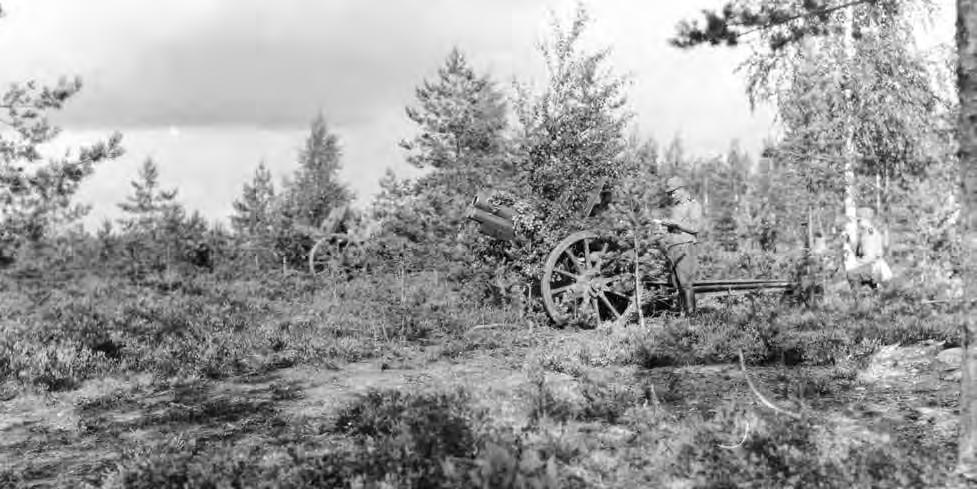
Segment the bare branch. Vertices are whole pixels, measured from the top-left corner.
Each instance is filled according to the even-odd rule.
[[[741,447],[745,442],[748,438],[750,431],[750,426],[749,421],[745,421],[746,426],[745,427],[744,433],[741,441],[734,445],[716,444],[721,448],[728,449],[732,450]]]
[[[802,415],[781,408],[765,397],[757,388],[748,374],[745,364],[744,356],[742,350],[739,350],[739,355],[740,365],[744,376],[751,390],[761,403],[774,411],[796,419],[800,419]]]
[[[489,324],[485,324],[477,325],[469,329],[466,333],[471,333],[479,330],[490,329],[500,327],[506,325],[506,323],[491,323]]]

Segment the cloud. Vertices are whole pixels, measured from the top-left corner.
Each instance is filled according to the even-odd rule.
[[[9,16],[0,21],[0,55],[5,60],[0,82],[77,73],[85,79],[85,88],[57,119],[69,135],[101,134],[116,129],[126,134],[127,157],[96,173],[80,199],[96,203],[96,214],[111,215],[114,204],[123,198],[139,164],[147,155],[157,157],[163,177],[179,187],[185,203],[213,218],[225,218],[232,201],[261,158],[282,175],[290,172],[309,121],[320,109],[345,144],[344,176],[365,201],[376,189],[376,180],[388,166],[404,172],[403,153],[396,144],[415,130],[404,114],[404,106],[413,103],[414,88],[433,75],[453,45],[462,48],[479,71],[487,71],[507,90],[513,77],[542,86],[545,72],[535,44],[548,32],[550,9],[565,19],[573,10],[575,0],[169,0],[165,2],[139,0],[5,0]],[[611,59],[616,72],[632,74],[631,105],[642,131],[665,140],[680,132],[692,151],[722,151],[733,137],[743,139],[745,148],[756,149],[769,127],[769,117],[750,114],[739,77],[731,72],[739,56],[728,50],[679,51],[666,45],[677,21],[721,0],[604,0],[588,2],[595,21],[587,45],[614,47]]]
[[[337,125],[363,125],[380,114],[409,103],[415,86],[436,69],[452,46],[462,47],[477,65],[491,69],[505,87],[511,78],[540,79],[542,65],[534,46],[548,28],[548,10],[566,18],[576,3],[570,0],[534,1],[390,0],[174,0],[160,3],[143,0],[13,0],[0,33],[0,45],[22,47],[0,51],[13,70],[5,76],[54,76],[61,73],[80,73],[86,81],[86,88],[67,108],[61,119],[65,124],[92,127],[140,127],[196,125],[252,125],[266,127],[300,127],[320,109]],[[596,21],[591,37],[597,45],[613,45],[619,70],[632,72],[654,94],[672,98],[684,83],[674,83],[673,78],[726,80],[733,65],[705,52],[680,52],[665,45],[679,17],[695,14],[698,6],[716,1],[659,2],[640,0],[606,0],[589,6]],[[662,80],[661,72],[673,74]]]
[[[514,50],[509,22],[520,17],[521,2],[396,1],[339,1],[289,0],[271,2],[254,0],[212,1],[203,7],[190,8],[188,2],[154,3],[96,0],[84,19],[101,27],[103,41],[98,41],[86,27],[49,18],[43,32],[62,30],[64,38],[78,40],[78,56],[89,61],[64,63],[81,71],[89,86],[64,113],[64,123],[91,126],[134,126],[252,124],[260,126],[294,126],[304,124],[317,110],[323,110],[331,121],[342,125],[363,123],[389,106],[403,106],[423,77],[434,70],[453,45],[470,45],[469,51],[504,52]],[[63,61],[66,45],[52,36],[44,53],[55,61]],[[54,12],[54,0],[42,0],[46,12]],[[148,32],[141,32],[134,26],[147,26]]]

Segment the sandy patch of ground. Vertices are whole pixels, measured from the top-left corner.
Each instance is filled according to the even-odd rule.
[[[544,346],[499,352],[471,352],[452,359],[421,359],[397,363],[380,361],[347,364],[339,368],[291,367],[263,374],[216,381],[198,379],[161,386],[147,376],[91,381],[74,391],[54,394],[26,393],[0,403],[0,478],[3,472],[21,474],[28,488],[56,485],[78,486],[77,481],[96,482],[113,469],[125,451],[178,432],[199,440],[262,444],[277,425],[309,423],[326,427],[339,407],[371,389],[441,390],[462,387],[471,393],[475,405],[486,409],[492,422],[518,427],[525,424],[532,387],[526,359]],[[939,436],[951,440],[955,436],[959,381],[953,377],[952,356],[935,345],[883,348],[860,374],[846,378],[833,368],[750,367],[749,374],[769,397],[790,410],[811,409],[829,412],[839,426],[849,426],[853,433],[872,433],[902,437]],[[574,376],[546,371],[546,386],[562,397],[578,397],[579,383],[617,384],[653,396],[655,401],[682,413],[704,413],[727,401],[758,405],[737,364],[643,369],[632,367],[589,367]],[[310,437],[323,432],[313,427]]]

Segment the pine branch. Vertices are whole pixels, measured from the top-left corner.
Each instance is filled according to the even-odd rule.
[[[828,6],[818,5],[809,0],[804,0],[799,11],[775,7],[767,9],[762,7],[758,12],[745,9],[736,10],[731,3],[726,5],[720,13],[704,10],[705,27],[701,27],[695,22],[684,21],[678,25],[678,34],[669,41],[675,48],[691,48],[702,44],[736,46],[742,37],[761,31],[783,26],[802,19],[819,18],[824,22],[831,13],[863,4],[875,4],[880,0],[850,0],[841,4]],[[778,49],[809,34],[821,34],[823,30],[812,29],[793,32],[791,37],[785,38],[779,37],[771,40],[771,48]],[[738,31],[737,28],[747,28]]]
[[[775,19],[764,25],[757,25],[753,28],[743,32],[736,34],[736,37],[742,37],[761,30],[786,24],[803,18],[814,17],[821,17],[829,15],[834,12],[865,3],[874,3],[878,0],[853,0],[840,5],[828,7],[818,10],[810,10],[800,13],[790,15],[782,19]],[[751,26],[748,23],[738,24],[732,24],[733,25]]]

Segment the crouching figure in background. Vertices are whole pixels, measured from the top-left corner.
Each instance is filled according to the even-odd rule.
[[[871,221],[874,216],[873,209],[866,207],[857,209],[856,236],[849,236],[849,245],[854,247],[854,260],[846,260],[846,273],[849,284],[854,292],[865,286],[876,290],[884,283],[892,279],[893,275],[891,270],[884,257],[885,249],[884,236]]]

